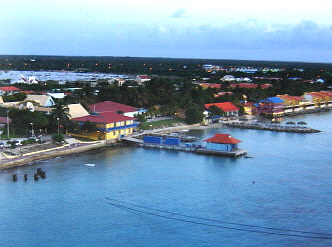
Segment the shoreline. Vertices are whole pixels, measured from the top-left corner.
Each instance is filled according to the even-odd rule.
[[[80,146],[73,147],[67,143],[61,147],[50,149],[45,150],[41,150],[31,153],[24,154],[18,157],[8,158],[2,158],[4,157],[1,153],[2,157],[0,161],[0,170],[3,170],[17,167],[26,165],[33,162],[45,160],[50,159],[56,157],[74,154],[80,153],[109,146],[114,146],[122,144],[120,141],[107,141],[103,140],[103,141],[94,142],[81,144]],[[153,134],[154,133],[157,132],[159,133],[162,132],[168,133],[167,132],[177,131],[185,129],[206,129],[208,128],[219,127],[215,125],[203,126],[199,124],[195,124],[193,125],[181,125],[177,126],[158,129],[153,130]],[[148,131],[144,131],[144,132],[136,134],[130,136],[142,135],[143,134],[152,133],[152,132]]]

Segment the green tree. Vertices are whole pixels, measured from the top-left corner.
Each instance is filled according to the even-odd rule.
[[[204,117],[203,110],[199,105],[193,104],[186,109],[186,121],[188,124],[192,124],[199,123],[203,120]]]

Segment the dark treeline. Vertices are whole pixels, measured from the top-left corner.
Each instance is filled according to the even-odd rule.
[[[85,72],[121,73],[126,74],[153,74],[175,76],[206,76],[208,75],[202,67],[203,64],[211,64],[228,67],[234,66],[253,67],[267,67],[286,68],[288,72],[295,68],[303,68],[308,74],[317,74],[319,70],[328,71],[332,71],[332,64],[322,63],[281,62],[269,61],[232,60],[210,59],[192,59],[170,58],[157,58],[135,57],[89,56],[84,57],[80,56],[54,56],[2,55],[0,58],[0,70],[63,70]],[[293,71],[294,77],[298,72]]]

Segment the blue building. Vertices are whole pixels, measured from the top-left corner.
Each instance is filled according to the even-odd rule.
[[[210,150],[221,151],[233,151],[238,149],[238,148],[237,144],[241,142],[241,141],[237,139],[232,137],[228,134],[215,134],[213,137],[205,140],[203,141],[207,142],[206,147],[206,149]]]

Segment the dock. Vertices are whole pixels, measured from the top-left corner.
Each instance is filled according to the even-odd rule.
[[[271,125],[267,125],[256,123],[249,123],[237,122],[234,122],[230,123],[225,123],[226,126],[244,129],[264,130],[270,131],[283,132],[301,133],[305,134],[306,133],[318,133],[322,131],[306,127],[299,127],[281,126],[277,125],[275,126]]]
[[[201,148],[199,148],[195,150],[196,153],[201,154],[215,155],[224,156],[235,157],[235,158],[240,156],[245,155],[247,154],[247,150],[243,149],[239,149],[231,151],[224,151],[212,150]]]
[[[141,140],[136,138],[130,137],[126,137],[121,139],[124,141],[133,144],[139,147],[147,148],[152,149],[159,149],[166,150],[179,151],[190,152],[198,154],[213,155],[230,157],[234,157],[234,158],[245,155],[247,154],[247,150],[243,149],[238,149],[230,151],[224,151],[214,150],[203,148],[199,145],[167,145],[163,144],[145,143]]]

